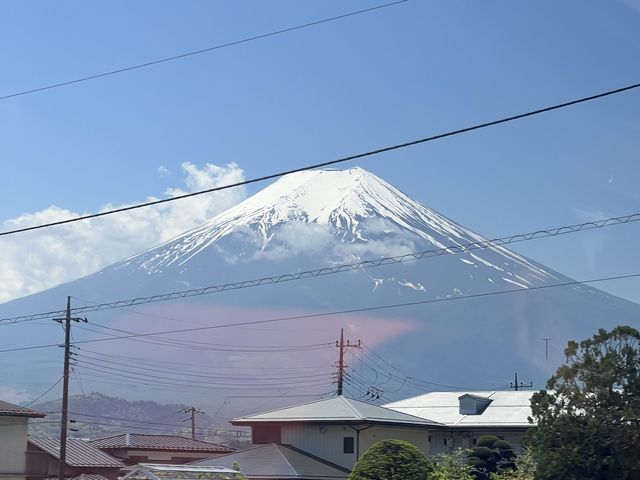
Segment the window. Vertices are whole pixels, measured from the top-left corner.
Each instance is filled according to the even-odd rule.
[[[348,454],[353,454],[354,452],[354,437],[343,437],[343,453]]]

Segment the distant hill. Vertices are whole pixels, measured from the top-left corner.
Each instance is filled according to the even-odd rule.
[[[96,392],[85,395],[75,395],[69,397],[69,436],[79,438],[88,438],[92,439],[126,432],[146,434],[177,434],[187,436],[191,435],[189,415],[181,411],[188,405],[176,404],[160,404],[153,401],[130,401],[120,398],[112,397]],[[249,433],[240,430],[232,431],[230,426],[222,426],[211,417],[205,414],[198,414],[196,418],[196,434],[198,439],[206,440],[236,447],[245,446],[249,443]],[[32,407],[47,414],[45,419],[30,421],[30,434],[36,436],[59,436],[61,399],[36,404]]]

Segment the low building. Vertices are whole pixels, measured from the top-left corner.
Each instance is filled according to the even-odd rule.
[[[34,410],[9,403],[0,400],[0,480],[24,480],[26,474],[27,462],[27,453],[28,422],[30,418],[43,418],[45,414]]]
[[[84,480],[117,480],[121,469],[125,467],[124,463],[83,440],[68,438],[64,472],[65,478],[80,478]],[[60,453],[60,442],[58,438],[29,438],[27,453],[27,470],[29,477],[34,479],[41,478],[45,479],[58,476]]]
[[[84,474],[93,476],[98,475],[103,479],[112,480],[117,480],[120,470],[125,467],[124,463],[99,449],[84,441],[76,438],[68,438],[64,474],[65,478],[77,477]],[[43,478],[58,477],[58,470],[60,462],[60,439],[48,437],[46,438],[29,438],[27,453],[27,471],[31,478]]]
[[[119,459],[127,465],[135,465],[140,463],[155,464],[183,464],[206,458],[210,458],[225,454],[235,452],[234,448],[210,442],[198,440],[176,435],[153,435],[129,433],[92,440],[90,444]]]
[[[138,464],[131,469],[121,480],[224,480],[231,480],[237,478],[238,471],[228,468],[213,466],[197,466],[183,465],[161,464]]]
[[[399,439],[408,441],[428,455],[430,451],[428,439],[432,432],[440,429],[444,426],[427,419],[340,396],[332,398],[234,419],[230,423],[239,426],[250,426],[252,431],[252,443],[257,444],[268,444],[287,445],[344,469],[351,469],[359,457],[375,442],[385,439]]]
[[[346,480],[349,474],[349,470],[334,464],[289,445],[265,444],[211,459],[194,462],[193,466],[217,466],[231,468],[238,466],[245,477],[249,480]]]
[[[531,415],[530,400],[535,391],[514,391],[441,392],[433,392],[386,404],[384,407],[403,413],[435,421],[447,427],[430,433],[431,454],[435,454],[449,452],[457,448],[469,448],[474,446],[478,436],[492,434],[509,442],[516,451],[520,451],[523,436],[531,426],[527,418]]]

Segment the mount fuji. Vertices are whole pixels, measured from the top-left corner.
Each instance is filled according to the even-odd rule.
[[[184,361],[224,368],[301,368],[317,366],[331,372],[336,350],[308,347],[308,351],[256,352],[204,348],[208,345],[314,345],[334,341],[342,326],[352,340],[359,339],[375,349],[390,370],[423,380],[424,388],[505,388],[516,370],[522,379],[541,384],[562,359],[562,348],[568,339],[585,339],[600,327],[638,323],[640,306],[586,285],[541,289],[533,288],[571,281],[568,277],[505,248],[495,246],[335,274],[140,306],[89,313],[89,330],[75,330],[76,339],[89,340],[124,332],[155,331],[216,325],[410,303],[415,305],[230,328],[215,328],[170,336],[171,340],[107,341],[81,346],[98,354],[156,359],[160,362]],[[0,317],[61,309],[68,294],[76,306],[191,289],[461,245],[484,240],[482,236],[425,207],[376,176],[358,167],[345,170],[314,170],[288,175],[232,208],[178,237],[81,279],[0,306]],[[42,349],[0,359],[7,378],[20,379],[28,370],[42,386],[60,371],[59,352]],[[59,329],[36,327],[27,322],[4,328],[0,349],[16,345],[28,330],[31,343],[60,341]],[[129,387],[123,379],[110,388],[127,395],[145,396],[139,381]],[[222,389],[206,392],[212,406],[218,404],[236,390]],[[320,392],[332,386],[328,385],[293,385],[286,392]],[[108,381],[107,372],[86,370],[85,383]],[[369,384],[392,383],[379,369]],[[548,361],[541,338],[553,339]],[[354,392],[366,389],[366,381],[353,379]],[[404,386],[399,382],[392,387],[402,397]],[[175,388],[166,388],[168,398],[175,398]],[[96,330],[92,323],[115,330]]]

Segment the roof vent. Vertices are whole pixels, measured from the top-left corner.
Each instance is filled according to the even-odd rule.
[[[463,415],[481,415],[488,406],[492,401],[491,399],[484,397],[476,395],[469,394],[465,394],[458,397],[459,401],[459,413]]]

